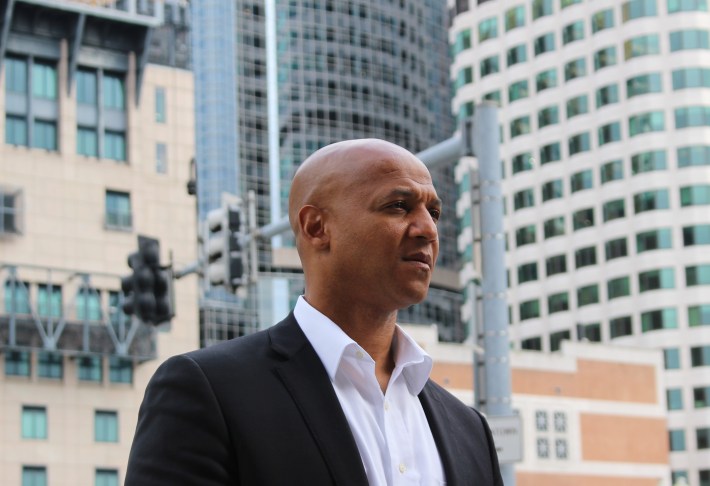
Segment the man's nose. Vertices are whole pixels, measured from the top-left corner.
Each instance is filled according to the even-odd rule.
[[[434,219],[427,208],[421,208],[414,212],[409,228],[409,233],[411,237],[420,238],[424,238],[428,241],[432,241],[438,239],[438,228]]]

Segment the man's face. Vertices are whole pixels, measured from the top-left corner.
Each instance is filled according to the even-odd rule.
[[[395,152],[375,162],[366,164],[354,174],[344,194],[335,198],[330,208],[332,229],[330,251],[339,291],[350,296],[354,305],[374,306],[384,311],[393,311],[419,302],[426,297],[439,247],[437,226],[441,205],[426,167],[412,155],[405,152]]]

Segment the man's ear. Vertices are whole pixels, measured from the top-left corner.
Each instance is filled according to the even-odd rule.
[[[326,229],[325,219],[326,215],[322,209],[311,205],[305,205],[300,210],[298,214],[301,236],[304,242],[319,250],[326,250],[329,246],[330,235]]]

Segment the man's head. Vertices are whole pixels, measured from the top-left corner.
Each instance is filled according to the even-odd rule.
[[[306,296],[312,299],[349,300],[352,304],[374,306],[379,310],[394,311],[421,301],[426,295],[438,252],[438,236],[436,224],[441,210],[441,203],[433,186],[430,174],[424,164],[408,151],[388,142],[375,139],[365,139],[340,142],[322,148],[309,157],[298,169],[292,183],[289,201],[289,217],[306,278]]]

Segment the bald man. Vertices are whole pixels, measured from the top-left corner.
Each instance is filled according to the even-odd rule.
[[[169,359],[159,368],[146,389],[127,470],[125,485],[372,485],[503,485],[489,428],[482,416],[428,379],[433,361],[396,323],[397,311],[425,299],[438,253],[437,224],[442,208],[426,166],[407,150],[379,139],[341,141],[318,150],[299,167],[293,180],[289,201],[289,218],[304,271],[305,291],[288,317],[267,330]]]

